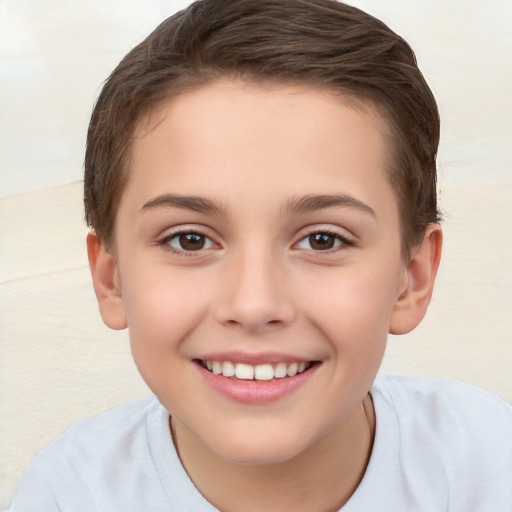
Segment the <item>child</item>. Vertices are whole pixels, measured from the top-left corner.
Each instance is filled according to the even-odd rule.
[[[376,376],[384,353],[387,333],[403,334],[418,326],[428,306],[440,258],[442,238],[436,196],[436,154],[440,129],[436,104],[407,43],[380,22],[357,9],[331,0],[203,0],[170,18],[124,58],[104,86],[90,121],[85,166],[85,209],[90,231],[87,241],[92,277],[103,321],[114,330],[128,327],[133,355],[139,371],[156,397],[132,403],[78,424],[40,453],[25,475],[12,501],[11,511],[334,511],[503,511],[512,509],[512,409],[498,398],[468,386],[451,382]]]

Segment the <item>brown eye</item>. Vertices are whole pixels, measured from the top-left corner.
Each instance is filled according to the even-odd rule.
[[[309,244],[312,249],[317,250],[328,250],[333,248],[337,239],[332,235],[325,233],[317,233],[309,236]]]
[[[351,245],[348,241],[340,235],[327,232],[316,232],[318,233],[313,233],[307,236],[298,243],[298,248],[313,251],[327,251],[338,248],[343,245]]]
[[[199,250],[203,248],[205,244],[205,236],[193,233],[191,234],[184,234],[179,236],[179,243],[182,249],[186,250],[191,251]]]
[[[201,233],[189,232],[184,232],[173,235],[167,242],[175,251],[190,252],[199,251],[203,249],[207,249],[213,247],[212,241],[207,237]]]

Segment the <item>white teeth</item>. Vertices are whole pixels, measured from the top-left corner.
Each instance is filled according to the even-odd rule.
[[[222,372],[223,376],[227,377],[231,377],[235,375],[235,367],[231,362],[227,361],[222,364]]]
[[[265,364],[263,365],[259,365],[255,367],[255,369],[254,376],[256,380],[260,380],[267,381],[272,380],[274,377],[274,370],[271,364]]]
[[[254,367],[250,365],[238,363],[235,367],[235,375],[238,379],[247,380],[252,380],[254,377]]]
[[[298,363],[293,363],[289,365],[287,369],[287,375],[290,377],[294,376],[297,374],[298,368]]]
[[[248,380],[269,381],[273,379],[279,379],[287,377],[292,377],[305,371],[310,365],[308,362],[278,363],[274,366],[271,364],[265,364],[254,366],[242,363],[233,363],[229,361],[213,361],[207,360],[203,362],[208,370],[217,375],[222,375],[225,377],[235,377],[242,380]]]
[[[274,370],[274,377],[277,378],[283,378],[287,376],[287,365],[284,363],[280,363],[278,364],[277,364]]]

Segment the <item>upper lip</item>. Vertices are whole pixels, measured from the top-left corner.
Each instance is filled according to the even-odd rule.
[[[276,352],[252,353],[232,351],[226,352],[219,352],[203,354],[192,358],[192,359],[206,361],[229,361],[235,363],[240,363],[252,365],[254,366],[264,364],[269,364],[301,362],[309,362],[318,360],[318,359]]]

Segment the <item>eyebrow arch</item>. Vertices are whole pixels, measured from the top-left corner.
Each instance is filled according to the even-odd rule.
[[[171,194],[162,194],[151,199],[142,206],[141,210],[144,211],[159,207],[175,208],[189,210],[201,213],[208,213],[225,214],[227,210],[221,203],[202,197],[196,196],[186,196]]]
[[[347,207],[356,209],[369,214],[374,217],[376,217],[375,211],[371,207],[357,199],[347,195],[306,195],[306,196],[290,200],[285,207],[285,211],[289,213],[301,213],[334,207]]]

